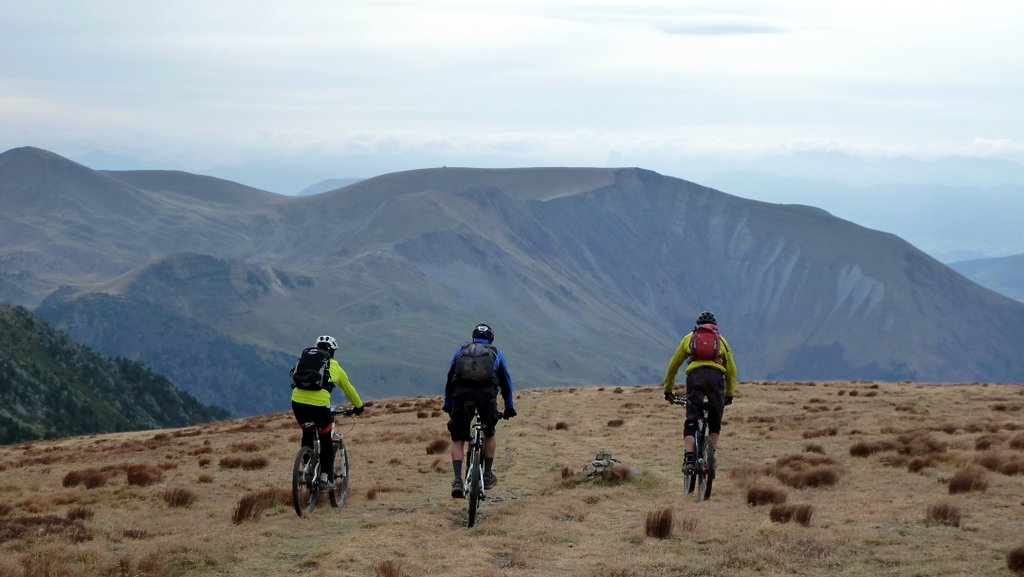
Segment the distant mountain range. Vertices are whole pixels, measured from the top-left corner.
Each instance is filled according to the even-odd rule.
[[[956,262],[949,265],[953,269],[981,285],[1019,301],[1024,302],[1024,254],[998,258],[980,259]]]
[[[171,382],[139,363],[125,359],[108,359],[78,344],[34,317],[25,308],[0,304],[0,444],[82,434],[184,426],[229,417],[224,410],[203,405],[190,395],[177,389]]]
[[[714,310],[737,354],[743,379],[860,379],[1007,382],[1024,381],[1024,304],[984,289],[895,236],[859,226],[814,208],[752,201],[641,169],[538,168],[534,169],[439,168],[387,174],[312,196],[287,197],[212,178],[171,171],[95,171],[38,148],[18,148],[0,155],[0,299],[35,308],[39,316],[104,354],[141,360],[201,400],[243,415],[287,408],[287,370],[298,351],[324,332],[339,337],[341,361],[364,397],[440,393],[451,354],[477,321],[492,322],[520,386],[659,382],[676,343],[702,309]],[[957,338],[966,328],[980,326],[971,341]]]

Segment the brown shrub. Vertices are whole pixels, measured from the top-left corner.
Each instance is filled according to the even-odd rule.
[[[190,508],[193,503],[197,500],[197,495],[191,491],[181,488],[175,488],[164,491],[161,496],[166,503],[171,507],[184,508]]]
[[[241,468],[245,470],[256,470],[265,468],[270,463],[265,457],[243,458],[232,456],[222,458],[219,462],[219,466],[223,468]]]
[[[261,491],[248,493],[241,498],[234,509],[232,516],[232,520],[234,524],[238,524],[246,520],[259,520],[265,510],[269,507],[279,504],[287,504],[290,500],[290,494],[286,490],[269,489]]]
[[[670,537],[672,533],[673,523],[673,510],[669,506],[658,510],[650,511],[646,514],[645,529],[646,536],[660,539],[664,539]]]
[[[448,440],[440,438],[432,441],[426,446],[426,454],[431,455],[440,454],[448,450],[450,444]]]
[[[64,476],[61,484],[65,487],[73,487],[78,485],[82,485],[89,489],[100,487],[107,483],[109,476],[105,471],[94,469],[79,470],[71,471]]]
[[[836,427],[828,427],[820,429],[808,430],[803,431],[802,436],[804,439],[808,439],[821,437],[828,436],[833,436],[837,435],[838,431]]]
[[[948,489],[950,494],[963,493],[973,491],[984,491],[988,488],[987,470],[976,465],[967,465],[957,471],[950,480]]]
[[[784,503],[787,498],[787,494],[783,489],[773,486],[761,483],[757,483],[748,489],[746,498],[749,505],[757,506],[759,505]]]
[[[228,448],[230,452],[258,452],[262,447],[261,445],[255,442],[250,441],[248,442],[242,442],[230,444]]]
[[[931,505],[927,509],[925,523],[927,526],[939,525],[955,527],[959,527],[961,523],[961,514],[959,508],[949,503],[940,503]]]
[[[375,577],[402,577],[402,563],[392,560],[386,560],[378,563],[374,566]]]
[[[821,455],[810,453],[785,456],[777,459],[775,475],[783,484],[794,488],[815,487],[836,484],[842,471],[834,459],[826,455]]]
[[[611,428],[620,427],[624,424],[624,420],[622,419],[612,419],[607,422],[607,426]]]
[[[137,540],[141,540],[149,538],[148,530],[143,529],[124,529],[119,533],[124,537],[130,539]]]
[[[438,457],[433,460],[431,467],[434,471],[439,472],[444,472],[447,468],[447,461],[442,457]]]
[[[974,462],[982,466],[991,471],[1007,475],[1014,475],[1024,473],[1024,456],[1014,452],[1006,451],[995,451],[993,452],[988,452],[978,455],[974,458]]]
[[[69,509],[65,516],[66,521],[87,520],[94,516],[94,512],[86,507],[80,506]]]
[[[209,458],[204,457],[199,459],[198,458],[197,464],[201,467],[207,467],[211,463],[211,459]]]
[[[1002,445],[1006,440],[1006,436],[1001,434],[994,433],[990,433],[979,436],[975,441],[975,450],[982,451],[991,449],[995,446]]]
[[[554,425],[554,429],[557,430],[568,430],[569,428],[569,424],[563,421],[560,421]]]
[[[564,466],[561,468],[560,475],[561,479],[568,479],[574,477],[574,471],[568,466]]]
[[[1019,545],[1007,553],[1007,566],[1009,570],[1019,575],[1024,575],[1024,545]]]
[[[416,416],[419,419],[424,419],[429,417],[429,413],[425,411],[417,411]]]
[[[867,457],[876,453],[895,450],[897,448],[896,444],[890,441],[880,440],[860,440],[849,448],[850,455],[856,457]]]
[[[912,456],[919,456],[942,452],[946,451],[948,447],[947,443],[938,439],[929,431],[915,431],[902,434],[897,437],[897,441],[900,445],[899,452]]]
[[[808,444],[804,446],[804,451],[810,453],[825,454],[825,450],[821,445],[813,444]]]
[[[52,536],[65,538],[74,543],[79,543],[93,539],[92,535],[80,520],[71,520],[53,515],[43,515],[8,518],[0,526],[0,544],[25,538],[29,536],[36,537]]]
[[[1019,433],[1010,439],[1009,443],[1009,447],[1015,449],[1024,449],[1024,433]]]
[[[7,503],[0,503],[0,517],[8,516],[13,510],[13,506]]]
[[[777,504],[772,506],[769,515],[771,521],[777,523],[787,523],[792,520],[803,526],[809,526],[811,518],[813,514],[813,506],[808,504],[796,505]]]
[[[610,484],[621,484],[626,482],[632,477],[632,471],[628,466],[617,464],[609,467],[605,467],[601,469],[597,476],[601,480]]]
[[[125,467],[125,472],[128,484],[138,486],[148,486],[160,481],[163,475],[163,471],[160,467],[143,464],[132,464]]]

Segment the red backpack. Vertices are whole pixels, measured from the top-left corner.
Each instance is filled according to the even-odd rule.
[[[689,355],[692,361],[710,361],[718,363],[721,362],[720,353],[720,337],[716,324],[702,324],[696,326],[692,332],[689,350]]]

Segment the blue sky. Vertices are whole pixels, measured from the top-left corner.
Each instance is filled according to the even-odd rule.
[[[143,160],[150,165],[200,171],[208,167],[277,161],[336,177],[364,177],[389,171],[438,165],[489,166],[639,166],[682,177],[680,166],[694,159],[744,159],[796,151],[835,151],[868,157],[905,156],[918,159],[966,156],[1024,161],[1024,8],[1012,1],[825,2],[806,0],[743,2],[526,0],[303,2],[3,0],[0,22],[0,150],[31,144],[71,157],[98,150]]]

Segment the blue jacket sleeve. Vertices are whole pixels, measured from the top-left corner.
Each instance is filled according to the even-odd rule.
[[[507,368],[507,364],[502,353],[498,350],[497,367],[496,371],[500,390],[504,399],[506,409],[514,406],[512,380]]]

